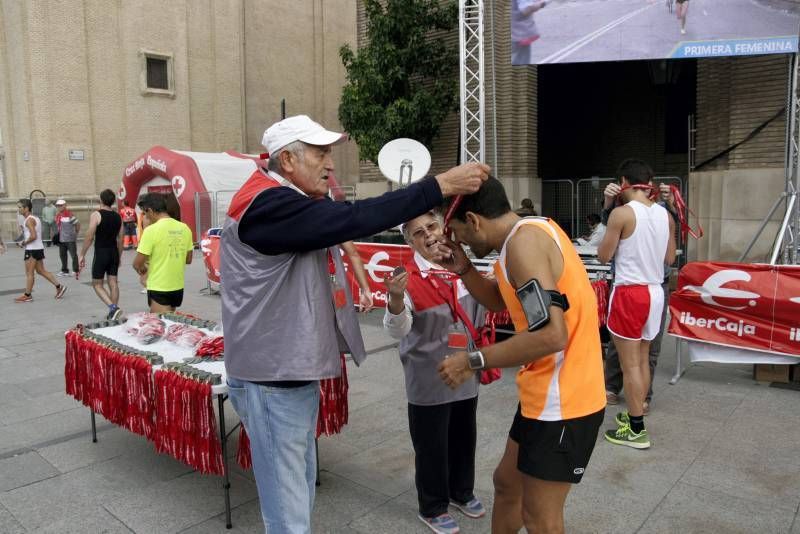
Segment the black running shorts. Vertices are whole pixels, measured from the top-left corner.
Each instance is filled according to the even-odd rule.
[[[583,417],[558,421],[543,421],[525,418],[518,407],[509,435],[519,446],[517,466],[520,471],[530,476],[543,480],[559,482],[579,483],[591,457],[604,416],[605,409]]]
[[[106,275],[111,276],[118,276],[118,270],[120,261],[118,249],[114,248],[95,248],[92,266],[92,279],[96,280],[100,280],[104,279]]]
[[[149,290],[147,291],[148,305],[153,301],[164,306],[170,306],[174,308],[180,307],[182,303],[184,289],[172,291],[157,291]]]
[[[35,249],[33,250],[25,250],[24,255],[24,260],[33,259],[37,261],[45,260],[44,249]]]

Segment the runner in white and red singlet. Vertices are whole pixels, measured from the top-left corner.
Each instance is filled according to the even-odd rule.
[[[664,265],[673,263],[675,255],[674,222],[665,209],[653,200],[652,169],[642,161],[629,159],[621,164],[618,173],[622,188],[620,199],[624,205],[611,213],[604,238],[598,249],[598,258],[605,263],[614,258],[615,270],[614,286],[609,302],[608,328],[618,352],[623,371],[623,385],[628,411],[616,415],[618,428],[605,432],[605,438],[613,443],[641,449],[650,448],[649,435],[644,425],[643,403],[651,380],[648,361],[650,343],[658,334],[664,299],[661,287],[664,277]]]

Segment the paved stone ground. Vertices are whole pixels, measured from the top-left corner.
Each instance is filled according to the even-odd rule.
[[[24,286],[21,251],[13,249],[0,258],[0,456],[0,532],[137,532],[225,532],[220,478],[199,475],[168,457],[156,454],[151,443],[99,419],[99,444],[91,443],[88,411],[63,392],[63,331],[77,322],[99,317],[105,312],[86,281],[67,280],[71,287],[63,301],[53,301],[53,288],[37,278],[34,303],[14,304],[12,300]],[[569,533],[775,532],[800,534],[800,395],[753,382],[749,366],[694,365],[676,387],[666,384],[674,368],[674,341],[666,340],[656,380],[656,397],[648,423],[655,445],[648,451],[621,449],[599,440],[584,481],[572,491],[565,509]],[[402,372],[391,339],[381,331],[378,312],[361,320],[367,345],[373,352],[362,368],[350,367],[350,423],[340,436],[320,439],[321,479],[314,516],[314,532],[349,533],[427,533],[416,517],[416,497],[413,485],[413,454],[408,434]],[[476,493],[491,507],[493,470],[501,454],[516,404],[513,378],[510,373],[501,381],[483,389],[480,397]],[[233,532],[263,532],[252,474],[233,469]],[[219,318],[219,297],[203,295],[203,268],[198,260],[189,269],[184,309],[215,320]],[[132,253],[126,253],[121,277],[122,305],[128,311],[143,310],[145,302],[130,266]],[[489,532],[489,520],[460,520],[464,533]],[[55,271],[58,261],[55,249],[47,249],[46,265]],[[615,411],[612,407],[606,416],[608,428]]]

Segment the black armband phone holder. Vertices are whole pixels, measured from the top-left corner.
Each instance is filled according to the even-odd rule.
[[[537,279],[531,279],[522,286],[516,292],[517,296],[521,304],[528,323],[528,331],[535,331],[545,326],[550,321],[550,315],[549,308],[556,305],[566,312],[569,308],[569,303],[566,295],[554,290],[544,290]]]

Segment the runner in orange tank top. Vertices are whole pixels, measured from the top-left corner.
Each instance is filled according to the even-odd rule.
[[[492,533],[516,532],[523,526],[530,532],[560,533],[564,531],[563,508],[572,484],[580,482],[592,453],[603,418],[606,405],[596,300],[586,272],[570,240],[554,221],[544,218],[521,218],[512,212],[501,182],[491,177],[476,194],[465,196],[453,215],[450,225],[456,243],[446,240],[440,246],[439,264],[460,275],[468,290],[481,304],[494,311],[509,309],[517,334],[507,340],[471,353],[459,352],[450,355],[439,367],[440,376],[451,388],[457,388],[480,369],[521,367],[517,376],[520,404],[510,431],[505,452],[494,474],[495,491],[492,524]],[[485,278],[478,273],[457,242],[464,243],[481,259],[494,250],[500,251],[500,258],[495,265],[495,279]]]

